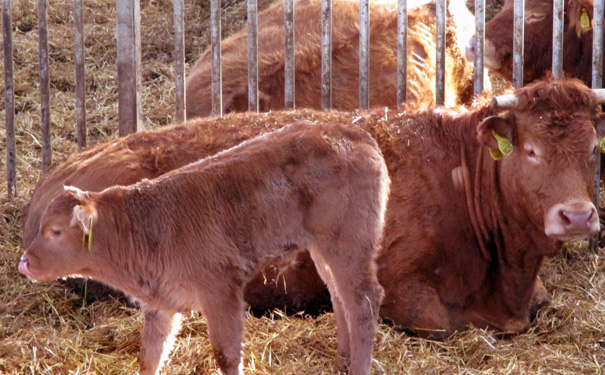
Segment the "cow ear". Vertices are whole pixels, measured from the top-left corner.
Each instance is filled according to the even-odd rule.
[[[586,4],[587,2],[578,1],[569,3],[569,8],[566,13],[568,14],[569,20],[569,28],[575,28],[576,34],[578,38],[587,32],[592,30],[593,10],[593,4]]]
[[[78,226],[85,233],[89,233],[93,223],[97,216],[97,213],[94,202],[91,198],[88,193],[79,189],[74,187],[66,186],[64,188],[66,192],[74,197],[77,201],[73,208],[70,226]]]
[[[480,143],[492,150],[500,150],[503,154],[508,155],[512,150],[512,145],[513,141],[512,137],[513,131],[513,125],[511,121],[502,117],[496,116],[492,116],[483,120],[477,127],[477,136]]]
[[[598,115],[598,116],[596,124],[596,128],[597,138],[599,142],[599,146],[601,150],[602,153],[605,153],[605,113],[602,113]]]

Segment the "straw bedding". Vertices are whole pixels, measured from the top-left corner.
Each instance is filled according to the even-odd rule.
[[[138,371],[139,340],[143,319],[139,312],[116,301],[98,302],[88,305],[58,283],[33,284],[18,273],[21,210],[38,178],[40,166],[40,105],[38,86],[37,24],[35,10],[29,0],[15,0],[12,7],[14,36],[18,181],[18,197],[8,201],[5,181],[0,190],[0,374],[124,374]],[[590,254],[585,243],[567,245],[557,257],[546,262],[540,275],[553,297],[552,305],[541,311],[527,333],[505,338],[498,337],[492,332],[474,329],[456,334],[442,342],[414,338],[383,325],[379,326],[374,351],[373,372],[380,374],[601,374],[605,366],[605,266],[602,254]],[[249,374],[327,374],[332,372],[336,346],[335,324],[331,313],[317,317],[285,316],[278,311],[268,318],[248,318],[243,351],[245,372]],[[108,141],[117,135],[117,102],[114,33],[115,4],[109,0],[85,1],[88,144]],[[141,0],[143,83],[143,126],[150,128],[172,123],[174,101],[171,2],[163,0]],[[73,38],[73,3],[63,0],[52,0],[49,5],[49,29],[51,64],[51,111],[53,160],[59,160],[76,151]],[[213,374],[216,368],[207,338],[204,317],[193,313],[185,322],[165,372],[172,374]],[[208,41],[209,6],[207,1],[186,0],[187,65],[191,66]],[[223,36],[243,26],[246,10],[243,1],[223,1]],[[6,176],[6,160],[0,158],[0,175]],[[260,10],[270,2],[259,1]],[[5,140],[5,130],[2,126],[0,137]],[[4,141],[0,152],[6,153]],[[488,2],[489,11],[494,3]],[[4,110],[0,122],[4,123]]]

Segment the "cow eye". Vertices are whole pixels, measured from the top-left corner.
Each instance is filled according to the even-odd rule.
[[[528,12],[525,18],[525,21],[530,24],[542,21],[545,17],[545,13],[538,13]]]
[[[57,228],[51,228],[51,232],[52,236],[56,237],[61,235],[61,230]]]

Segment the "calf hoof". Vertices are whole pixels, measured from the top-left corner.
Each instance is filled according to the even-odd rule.
[[[541,281],[537,279],[533,293],[530,302],[530,320],[534,320],[538,312],[543,308],[551,304],[551,297],[549,293],[543,285]]]

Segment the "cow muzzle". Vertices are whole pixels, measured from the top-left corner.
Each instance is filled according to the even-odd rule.
[[[486,39],[484,43],[484,64],[485,68],[492,70],[499,70],[502,66],[502,62],[498,55],[494,44],[490,41]],[[467,60],[474,63],[475,56],[476,52],[476,45],[475,36],[473,36],[467,43],[465,47],[465,56]]]
[[[565,241],[572,240],[582,240],[587,238],[590,234],[598,232],[600,227],[598,214],[594,205],[590,202],[581,202],[583,203],[563,204],[555,204],[547,213],[545,219],[545,231],[546,235],[557,240]]]

